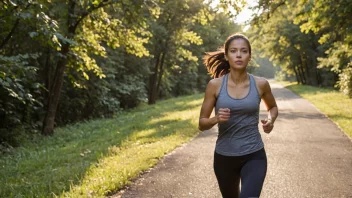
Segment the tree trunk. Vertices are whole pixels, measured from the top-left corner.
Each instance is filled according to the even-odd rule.
[[[311,56],[312,65],[314,65],[317,77],[317,81],[318,85],[322,85],[323,81],[323,79],[321,75],[321,70],[320,70],[316,67],[318,67],[317,57],[321,56],[319,54],[320,52],[317,45],[318,45],[317,43],[313,41],[312,44],[312,48],[315,53],[314,52],[314,56]],[[313,37],[314,39],[314,36]]]
[[[299,75],[295,66],[293,66],[294,74],[295,72],[296,79],[299,85],[300,83],[301,85],[301,79]]]
[[[315,85],[317,85],[317,81],[316,77],[315,68],[314,66],[310,66],[308,65],[308,61],[306,55],[301,52],[300,53],[301,61],[302,65],[305,69],[306,73],[305,71],[306,77],[306,83],[309,85],[317,86]]]
[[[155,104],[156,101],[154,100],[156,99],[155,94],[156,96],[157,82],[158,74],[160,58],[161,53],[158,53],[158,54],[154,60],[155,60],[154,72],[149,77],[149,87],[148,100],[148,104]]]
[[[305,71],[306,68],[304,66],[304,62],[302,58],[302,54],[303,53],[299,52],[300,53],[299,58],[300,64],[298,66],[298,70],[301,75],[299,76],[301,76],[302,84],[307,84],[307,71]]]
[[[41,75],[43,76],[41,77],[44,81],[44,85],[47,90],[50,90],[51,86],[52,78],[51,80],[52,74],[51,66],[50,64],[50,60],[51,54],[50,47],[47,47],[46,59],[44,64],[44,68]],[[47,91],[43,91],[43,95],[45,100],[47,100],[49,96],[49,95]],[[47,106],[46,103],[45,106]]]
[[[317,67],[317,63],[314,58],[310,58],[310,62],[312,70],[314,71],[312,71],[315,81],[314,79],[315,86],[320,85],[321,83],[321,78],[320,73]]]
[[[300,56],[301,60],[301,64],[304,72],[305,81],[305,85],[306,84],[310,85],[310,82],[309,69],[306,62],[303,57],[302,54],[302,52]]]
[[[45,117],[43,122],[42,135],[48,136],[49,135],[53,135],[54,131],[54,127],[57,108],[59,103],[59,99],[64,78],[64,74],[67,63],[68,62],[67,57],[71,45],[67,43],[62,45],[60,52],[62,56],[57,63],[54,75],[52,81],[50,81],[50,86],[47,105],[47,109]],[[68,30],[68,39],[74,38],[75,30],[79,23],[82,18],[78,21],[74,22],[74,14],[76,2],[71,1],[68,10],[68,16],[67,20]]]
[[[49,91],[48,103],[46,115],[44,119],[43,126],[42,134],[47,136],[53,134],[56,112],[58,104],[64,77],[64,73],[67,62],[67,58],[61,58],[58,62],[52,83],[52,84]],[[65,44],[61,50],[61,54],[65,57],[68,54],[70,45],[69,44]]]
[[[156,96],[155,100],[156,100],[158,95],[159,95],[160,91],[160,87],[162,79],[163,73],[163,68],[165,57],[166,52],[162,53],[162,55],[160,65],[158,79],[156,91],[156,95],[154,96]]]
[[[56,112],[59,103],[59,99],[64,78],[64,74],[67,63],[68,62],[67,57],[70,48],[70,44],[65,43],[67,44],[63,44],[60,52],[63,58],[58,61],[49,92],[48,100],[48,104],[46,115],[44,119],[42,133],[44,135],[52,135],[54,127]],[[74,38],[75,33],[76,29],[83,19],[87,17],[91,13],[95,10],[111,4],[111,1],[109,2],[105,0],[100,2],[98,6],[90,6],[87,11],[82,14],[83,15],[78,16],[75,12],[76,0],[70,0],[69,2],[67,23],[68,27],[68,39]]]
[[[306,84],[306,80],[304,70],[302,66],[302,64],[298,65],[298,71],[300,75],[302,84]]]

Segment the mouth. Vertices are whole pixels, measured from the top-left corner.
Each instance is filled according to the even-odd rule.
[[[243,61],[235,61],[236,64],[241,65],[243,64]]]

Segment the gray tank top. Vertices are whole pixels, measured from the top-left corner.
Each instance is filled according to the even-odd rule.
[[[255,152],[263,148],[264,146],[258,127],[259,117],[259,111],[261,99],[259,95],[254,77],[249,73],[250,83],[248,95],[241,99],[232,98],[228,93],[227,88],[228,74],[226,74],[223,79],[219,94],[216,102],[215,111],[217,115],[219,108],[230,108],[230,117],[228,121],[218,124],[219,130],[218,139],[217,139],[215,151],[219,154],[227,156],[241,156]]]

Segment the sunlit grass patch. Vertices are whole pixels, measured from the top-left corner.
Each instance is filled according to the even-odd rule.
[[[333,89],[322,88],[304,85],[299,85],[296,83],[288,83],[286,82],[282,84],[287,88],[298,94],[304,98],[310,101],[321,111],[325,114],[333,121],[352,139],[352,100],[342,93]]]
[[[197,95],[182,97],[161,101],[154,105],[137,108],[117,115],[112,119],[105,119],[88,121],[56,129],[54,137],[39,137],[33,141],[24,142],[22,147],[17,148],[14,153],[0,158],[0,197],[86,197],[90,196],[97,197],[103,197],[108,193],[113,192],[128,184],[131,179],[156,164],[160,158],[178,146],[188,141],[199,133],[197,126],[200,107],[203,95]]]

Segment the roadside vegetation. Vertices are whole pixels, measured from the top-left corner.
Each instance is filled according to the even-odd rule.
[[[153,166],[167,153],[194,137],[200,132],[197,128],[199,110],[202,100],[202,94],[160,101],[156,105],[144,106],[118,114],[114,118],[89,121],[58,128],[54,136],[29,140],[9,154],[0,158],[0,197],[53,197],[57,196],[66,197],[101,197],[119,189],[128,184],[130,179]]]
[[[301,85],[296,83],[289,83],[285,82],[284,84],[286,88],[287,88],[306,99],[313,103],[316,107],[330,118],[334,122],[352,139],[352,100],[346,95],[333,89],[322,88],[305,85]]]

